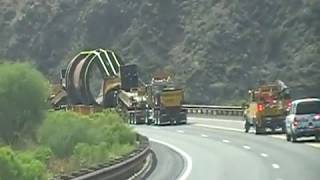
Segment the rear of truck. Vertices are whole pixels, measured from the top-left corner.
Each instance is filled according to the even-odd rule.
[[[246,111],[246,123],[245,128],[247,133],[250,127],[250,126],[254,126],[256,130],[256,134],[260,134],[265,132],[267,128],[272,130],[273,133],[276,130],[281,128],[284,133],[285,129],[285,118],[287,110],[291,103],[290,95],[283,89],[276,85],[272,84],[273,85],[268,85],[262,86],[257,89],[251,93],[251,101],[249,107]]]
[[[186,111],[182,109],[182,104],[184,96],[184,93],[182,89],[163,89],[159,96],[160,108],[160,123],[163,124],[186,124],[187,120]]]
[[[273,131],[280,128],[284,131],[285,127],[285,117],[286,113],[284,108],[282,108],[281,102],[277,102],[271,104],[259,103],[257,104],[256,119],[256,128],[261,131],[264,131],[265,128],[268,128],[272,130]]]

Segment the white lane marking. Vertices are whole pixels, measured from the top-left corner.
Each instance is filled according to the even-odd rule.
[[[192,120],[207,121],[222,122],[228,122],[235,123],[239,123],[243,124],[245,122],[241,120],[230,120],[218,119],[204,118],[192,117],[188,117],[188,120]]]
[[[175,151],[181,155],[182,155],[186,162],[186,166],[184,168],[183,173],[179,176],[178,180],[187,180],[187,179],[189,176],[191,172],[192,168],[192,159],[187,153],[182,150],[178,148],[177,147],[165,142],[151,138],[149,138],[149,140],[157,143],[162,144],[170,148]]]
[[[219,126],[210,125],[200,124],[193,124],[193,126],[203,127],[208,128],[216,129],[227,130],[239,132],[245,132],[243,130],[234,128],[231,128]]]
[[[284,180],[282,178],[278,178],[275,180]]]
[[[207,138],[209,136],[205,134],[201,134],[201,136]]]
[[[184,131],[182,130],[177,130],[178,133],[184,133]]]
[[[160,128],[156,126],[152,126],[153,129],[160,129]]]
[[[272,167],[275,169],[279,169],[281,167],[279,165],[274,163],[273,165],[272,163]]]
[[[249,150],[251,149],[251,147],[246,145],[244,145],[243,148]]]
[[[259,154],[263,157],[266,157],[264,158],[268,157],[268,154],[264,153]]]
[[[228,140],[222,140],[222,142],[226,143],[230,143],[230,141]]]
[[[225,127],[219,126],[209,125],[201,124],[195,123],[197,124],[193,124],[193,126],[203,127],[207,128],[216,129],[225,130],[239,132],[243,132],[243,130],[242,129],[232,128]],[[284,135],[271,135],[270,137],[283,140],[286,140],[286,136]],[[316,148],[320,149],[320,144],[318,143],[306,143],[304,144],[315,148]]]

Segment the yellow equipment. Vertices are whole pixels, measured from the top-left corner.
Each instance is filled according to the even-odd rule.
[[[271,129],[273,133],[276,129],[281,128],[283,132],[285,130],[285,126],[284,119],[285,121],[286,112],[288,108],[291,104],[291,100],[289,90],[287,86],[281,81],[276,81],[278,82],[263,85],[255,89],[249,91],[249,101],[247,106],[244,112],[245,124],[245,132],[248,132],[252,125],[256,130],[256,134],[260,134],[265,133],[267,128]]]

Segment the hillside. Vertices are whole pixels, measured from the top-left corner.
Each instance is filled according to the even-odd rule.
[[[36,0],[0,0],[0,58],[6,59],[31,61],[37,65],[39,69],[54,79],[60,68],[74,55],[81,50],[96,48],[111,48],[120,54],[124,62],[131,62],[138,63],[145,80],[153,71],[164,70],[174,72],[176,78],[187,90],[186,100],[191,103],[211,103],[215,104],[232,103],[244,98],[249,88],[262,81],[283,80],[291,87],[295,97],[308,96],[320,96],[320,3],[316,0],[232,0],[163,0],[159,1],[153,0],[130,1],[126,0],[66,0],[48,0],[44,1]]]

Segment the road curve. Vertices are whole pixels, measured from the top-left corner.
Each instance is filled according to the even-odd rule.
[[[213,122],[202,119],[192,118],[192,125],[180,126],[167,126],[163,127],[137,126],[135,127],[137,131],[151,138],[159,140],[170,144],[182,150],[190,156],[192,160],[192,169],[190,174],[187,179],[194,180],[200,179],[203,180],[237,180],[241,179],[252,180],[299,180],[303,179],[308,180],[320,180],[320,149],[315,148],[302,143],[292,144],[280,139],[269,136],[257,136],[253,134],[246,134],[239,131],[225,130],[200,126],[196,126],[200,124],[213,126]],[[236,129],[240,122],[228,123],[226,119],[219,118],[219,127],[225,125],[227,128]],[[172,175],[172,172],[166,171],[158,172],[158,176],[156,173],[151,179],[155,179],[162,174]],[[167,161],[165,165],[171,167],[180,163],[173,159],[172,161]],[[155,146],[154,150],[160,148]]]
[[[182,156],[172,149],[168,147],[165,145],[155,142],[151,140],[150,142],[151,146],[151,148],[155,154],[155,163],[156,167],[155,168],[152,172],[147,178],[147,180],[174,180],[178,178],[182,172],[184,168],[184,160]]]

